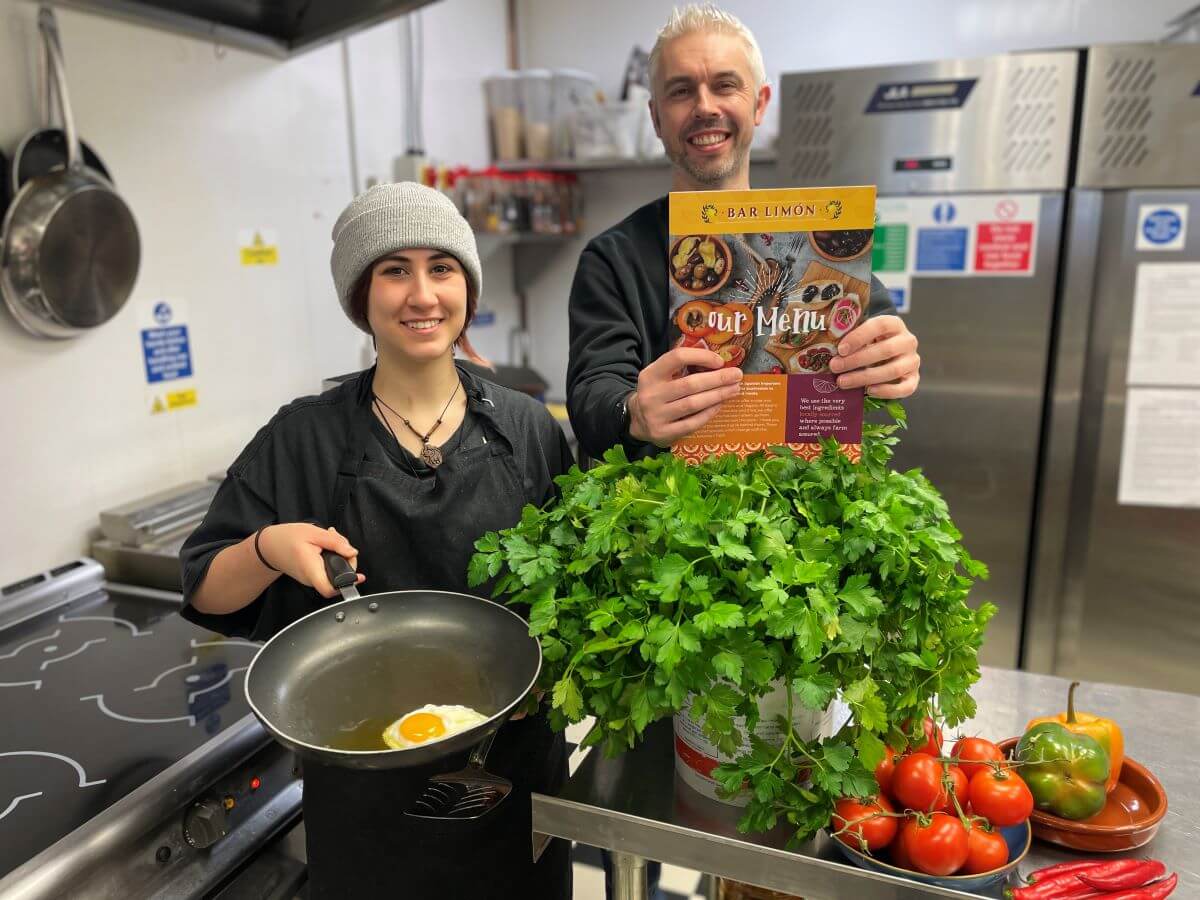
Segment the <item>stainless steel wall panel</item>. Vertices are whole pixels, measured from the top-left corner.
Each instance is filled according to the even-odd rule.
[[[781,83],[780,169],[793,185],[876,183],[881,194],[899,194],[1004,190],[1063,190],[1067,186],[1079,58],[1077,51],[1055,51],[898,66],[784,74]],[[949,167],[922,171],[897,170],[897,160],[945,160]]]
[[[1200,44],[1136,44],[1093,47],[1088,51],[1077,182],[1081,187],[1124,188],[1178,186],[1200,186]]]

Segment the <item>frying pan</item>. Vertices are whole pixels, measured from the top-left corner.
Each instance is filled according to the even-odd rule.
[[[52,111],[54,107],[54,91],[51,80],[51,61],[43,40],[43,77],[45,88],[42,104],[42,127],[27,134],[17,146],[10,164],[0,169],[3,173],[3,183],[0,187],[0,201],[5,197],[15,196],[24,184],[33,178],[67,167],[69,157],[66,134],[63,129],[51,127]],[[109,181],[113,180],[108,170],[94,150],[81,137],[80,142],[84,166],[102,175]],[[0,217],[6,204],[0,203]]]
[[[66,89],[65,72],[53,11],[42,8],[38,20],[53,77],[66,136],[67,167],[27,181],[14,196],[0,229],[0,294],[19,323],[38,337],[71,338],[110,319],[121,309],[131,294],[140,259],[140,241],[132,213],[106,178],[85,166]]]
[[[281,630],[257,653],[245,677],[245,691],[252,710],[275,739],[305,759],[353,769],[386,769],[424,765],[470,748],[501,726],[533,689],[541,669],[541,647],[520,616],[498,603],[462,593],[414,590],[359,596],[354,572],[342,557],[327,551],[323,554],[329,579],[345,599],[307,615]],[[355,749],[363,736],[376,740],[389,723],[426,704],[468,706],[489,717],[484,722],[452,736],[408,749]]]

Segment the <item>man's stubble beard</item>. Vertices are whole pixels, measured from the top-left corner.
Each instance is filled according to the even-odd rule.
[[[702,168],[698,166],[687,156],[686,139],[677,151],[664,144],[668,158],[677,167],[681,169],[694,181],[707,187],[718,186],[741,168],[749,152],[749,147],[736,146],[724,163],[714,167]]]

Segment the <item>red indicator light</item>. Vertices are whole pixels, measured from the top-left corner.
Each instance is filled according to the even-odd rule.
[[[261,784],[261,779],[257,776],[250,779],[249,786],[251,791],[256,791],[260,788]]]
[[[904,162],[904,167],[907,169],[914,169],[918,168],[918,162],[911,159]]]

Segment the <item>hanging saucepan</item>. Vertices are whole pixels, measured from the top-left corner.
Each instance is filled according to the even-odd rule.
[[[24,184],[33,178],[67,167],[68,153],[65,131],[51,126],[55,101],[54,90],[51,82],[49,53],[45,50],[43,41],[43,73],[42,126],[26,135],[17,146],[10,164],[2,168],[4,178],[0,190],[0,198],[14,196]],[[80,138],[83,161],[86,167],[104,176],[109,182],[113,180],[106,166],[87,142]],[[0,216],[3,216],[4,205],[0,205]]]
[[[246,696],[254,713],[277,740],[301,756],[326,764],[358,769],[385,769],[422,765],[471,748],[504,723],[532,691],[541,669],[541,648],[520,616],[498,603],[465,594],[427,590],[412,590],[358,596],[355,574],[341,556],[325,552],[326,572],[345,600],[310,613],[277,633],[256,655],[245,677]],[[468,707],[486,716],[486,720],[461,732],[406,749],[387,749],[381,734],[390,723],[426,705]]]
[[[122,308],[132,291],[140,259],[140,244],[134,216],[106,178],[85,167],[65,84],[65,70],[53,13],[45,7],[39,13],[39,22],[63,119],[68,159],[66,168],[28,180],[14,196],[4,218],[0,256],[0,293],[19,323],[36,336],[56,338],[71,338],[110,319]]]
[[[10,195],[8,188],[8,182],[6,178],[0,178],[0,221],[2,221],[8,206]],[[0,151],[0,172],[7,172],[7,161],[2,151]]]

